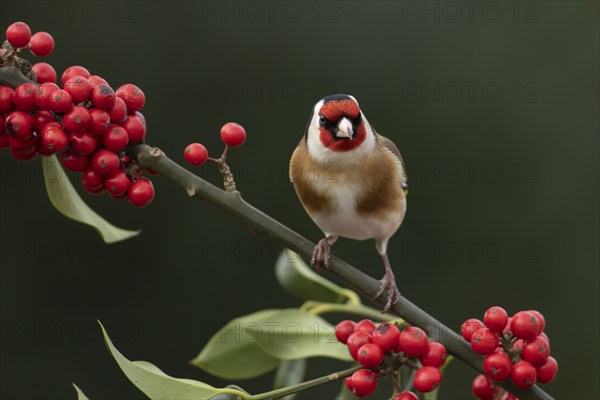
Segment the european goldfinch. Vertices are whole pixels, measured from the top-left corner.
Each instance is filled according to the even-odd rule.
[[[330,247],[340,236],[357,240],[374,239],[377,250],[383,259],[385,272],[375,299],[387,290],[388,298],[384,313],[401,297],[386,253],[389,240],[402,223],[406,210],[407,178],[403,160],[398,148],[392,141],[376,133],[362,112],[356,99],[351,95],[339,94],[326,97],[316,104],[304,135],[293,154],[290,163],[290,177],[300,201],[309,215],[325,236],[315,247],[311,263],[315,268],[328,267]]]

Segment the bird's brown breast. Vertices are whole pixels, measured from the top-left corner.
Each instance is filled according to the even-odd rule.
[[[304,140],[302,140],[292,155],[290,166],[290,176],[298,196],[309,213],[313,215],[323,213],[332,212],[336,209],[335,199],[333,195],[334,185],[359,185],[360,189],[356,194],[354,201],[356,206],[356,214],[366,217],[378,217],[383,218],[391,212],[404,214],[405,208],[405,197],[402,185],[402,169],[393,153],[384,146],[378,142],[375,149],[359,163],[348,168],[333,164],[317,163],[309,153]]]

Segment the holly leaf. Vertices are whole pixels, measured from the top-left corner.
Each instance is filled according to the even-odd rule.
[[[326,302],[341,303],[350,297],[358,298],[357,294],[349,289],[345,289],[322,277],[303,261],[301,257],[293,251],[286,249],[281,254],[276,262],[275,271],[276,277],[281,286],[286,289],[289,293],[303,300],[312,300]]]
[[[105,243],[113,243],[131,238],[139,235],[140,231],[125,230],[117,227],[109,223],[89,207],[81,198],[72,185],[66,173],[58,161],[55,155],[48,157],[42,157],[42,165],[46,189],[50,200],[54,207],[61,213],[67,217],[78,222],[91,226],[97,230]]]
[[[306,370],[306,359],[300,359],[296,360],[282,361],[277,368],[275,375],[273,388],[274,390],[298,384],[303,381]],[[298,393],[294,393],[281,398],[284,400],[291,400],[295,398]]]
[[[190,362],[195,366],[223,379],[247,379],[262,375],[276,367],[279,363],[279,359],[263,351],[254,339],[248,336],[246,328],[250,325],[269,317],[277,312],[277,310],[265,310],[232,320],[216,333],[209,341],[198,355]]]
[[[255,341],[264,352],[281,360],[294,360],[312,357],[325,357],[348,361],[352,360],[345,346],[336,340],[333,326],[321,317],[298,309],[281,309],[254,323],[245,327],[245,335]]]
[[[231,389],[222,389],[216,388],[202,382],[188,379],[175,378],[167,375],[156,366],[146,361],[130,361],[119,352],[111,341],[106,331],[99,321],[103,333],[106,344],[111,354],[128,379],[146,395],[151,399],[164,400],[208,400],[220,394],[235,394],[243,399],[248,399],[248,394],[242,391]]]
[[[78,398],[78,400],[89,400],[88,398],[75,383],[72,383],[73,386],[77,394]]]

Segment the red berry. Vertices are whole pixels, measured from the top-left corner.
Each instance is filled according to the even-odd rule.
[[[34,148],[34,150],[30,152],[15,150],[14,151],[11,147],[10,152],[14,159],[21,161],[27,161],[35,159],[37,157],[37,153]]]
[[[522,311],[515,314],[512,319],[511,324],[511,330],[516,337],[526,340],[530,340],[535,338],[540,332],[539,328],[540,328],[539,322],[535,315],[526,311]]]
[[[97,141],[95,137],[90,134],[86,132],[74,132],[69,135],[69,144],[73,153],[84,156],[88,156],[93,153],[96,149],[97,145]]]
[[[85,107],[79,106],[74,106],[71,110],[64,114],[62,121],[63,126],[70,132],[82,132],[87,131],[91,122],[91,117],[88,111]]]
[[[196,143],[192,143],[185,148],[184,152],[184,156],[189,163],[193,165],[200,165],[206,162],[208,158],[208,153],[206,148],[202,144]],[[348,336],[354,332],[355,323],[351,321],[342,321],[346,323],[352,322],[352,326],[348,326],[349,332],[347,335],[343,336],[347,340]],[[336,325],[336,337],[338,334],[338,328]],[[345,343],[345,341],[340,340],[340,342]],[[340,326],[340,324],[337,325]]]
[[[122,99],[125,103],[127,107],[128,112],[131,113],[140,110],[144,106],[145,102],[145,94],[140,88],[133,84],[126,84],[119,87],[116,92],[116,95]]]
[[[426,333],[421,329],[417,327],[412,326],[401,331],[399,338],[399,349],[407,355],[413,357],[417,357],[423,354],[427,351],[428,341]]]
[[[364,331],[356,331],[350,335],[347,340],[347,346],[350,354],[352,358],[357,359],[358,351],[363,345],[368,343],[372,343],[372,336]]]
[[[498,348],[499,342],[498,338],[494,332],[487,328],[481,328],[473,333],[471,340],[471,346],[476,353],[480,354],[485,355],[489,354],[493,352]]]
[[[94,108],[89,110],[90,118],[90,124],[88,130],[92,135],[97,136],[101,136],[105,134],[108,130],[110,126],[110,116],[106,111]]]
[[[41,147],[45,153],[50,152],[55,153],[63,151],[67,148],[68,142],[68,137],[66,133],[60,128],[59,124],[55,123],[55,124],[50,123],[45,125],[42,129],[40,136],[41,143],[42,143]]]
[[[88,81],[93,84],[104,84],[108,85],[108,82],[103,78],[97,75],[93,75],[88,78]]]
[[[129,142],[134,143],[143,141],[145,139],[146,131],[146,126],[144,122],[136,115],[132,115],[127,118],[123,121],[121,125],[125,128],[128,134],[129,138]]]
[[[13,136],[17,139],[22,141],[28,139],[32,136],[33,132],[33,128],[34,122],[32,117],[28,113],[21,111],[13,111],[6,117],[5,124],[5,128],[8,133]]]
[[[544,339],[549,346],[550,342],[549,338],[545,332],[541,332],[538,336],[538,338]]]
[[[221,129],[220,133],[221,139],[225,145],[232,147],[237,147],[244,143],[246,138],[246,133],[243,127],[236,123],[231,122],[225,124]]]
[[[127,115],[127,108],[125,102],[120,98],[116,96],[114,105],[108,112],[110,116],[111,123],[116,124],[120,124],[124,120]]]
[[[464,339],[469,342],[471,341],[472,334],[476,331],[480,329],[485,327],[485,325],[480,320],[476,319],[468,319],[462,324],[461,329],[461,333]]]
[[[75,154],[68,150],[63,152],[61,158],[64,167],[68,170],[75,172],[83,172],[88,168],[89,164],[89,157]]]
[[[377,377],[375,373],[369,370],[362,369],[355,372],[352,376],[352,380],[353,392],[356,396],[360,397],[364,397],[369,395],[374,392],[377,386]]]
[[[45,32],[36,32],[31,38],[29,43],[31,52],[35,55],[41,57],[47,56],[51,54],[54,48],[55,43],[53,37],[49,33]]]
[[[17,109],[24,111],[33,111],[36,107],[35,98],[37,87],[30,83],[25,83],[18,86],[15,90],[15,94],[13,98],[13,103]]]
[[[491,330],[495,332],[502,332],[506,326],[508,321],[508,314],[503,308],[498,306],[495,306],[488,309],[485,314],[483,320],[485,325]]]
[[[48,103],[51,110],[57,113],[64,113],[70,110],[73,106],[72,99],[70,95],[66,90],[58,89],[50,94],[48,99]]]
[[[404,391],[395,396],[394,399],[395,400],[418,400],[418,396],[412,392],[408,391]]]
[[[354,321],[344,320],[337,324],[335,328],[335,334],[338,341],[346,345],[348,339],[353,332],[356,324]],[[203,145],[197,144],[192,144],[185,148],[184,156],[187,160],[194,165],[198,165],[203,163],[204,161],[197,163],[190,160],[191,156],[188,156],[188,151],[191,147],[196,145],[201,146],[204,152],[206,152],[206,156],[208,156],[206,150]],[[191,149],[189,153],[193,153],[195,151]],[[198,161],[198,158],[195,158],[194,161]]]
[[[36,110],[33,116],[34,131],[40,133],[44,125],[51,122],[57,122],[52,112],[45,110]]]
[[[373,343],[367,343],[360,347],[357,354],[357,361],[363,366],[367,368],[373,368],[379,365],[383,359],[384,354],[380,347]]]
[[[518,388],[522,389],[526,389],[531,387],[535,384],[537,377],[536,369],[532,364],[527,361],[519,361],[512,367],[511,378],[512,383]]]
[[[550,354],[550,351],[548,345],[543,338],[537,338],[532,341],[528,341],[523,347],[520,357],[524,360],[528,361],[536,366],[545,364]]]
[[[513,343],[513,349],[518,351],[522,351],[523,347],[524,347],[524,343],[523,339],[519,339]]]
[[[124,128],[117,125],[118,126],[111,126],[103,137],[103,145],[108,149],[114,151],[120,151],[124,149],[127,145],[129,141],[127,132]]]
[[[440,367],[444,364],[446,360],[447,354],[445,347],[440,343],[436,342],[430,342],[425,353],[418,357],[421,362],[423,366],[427,366]]]
[[[539,311],[535,310],[529,310],[529,312],[535,316],[537,318],[539,326],[539,333],[542,333],[545,327],[545,318]]]
[[[503,328],[503,332],[510,332],[511,330],[512,317],[509,317],[506,325],[504,329]]]
[[[373,343],[377,344],[382,350],[385,353],[389,352],[394,350],[398,344],[399,341],[400,331],[394,324],[390,323],[386,323],[380,325],[374,330],[372,335]]]
[[[84,78],[89,78],[91,74],[90,73],[87,69],[81,66],[71,66],[64,71],[61,78],[61,83],[64,87],[65,83],[71,78],[75,76],[80,76]]]
[[[47,82],[42,84],[38,87],[35,95],[35,99],[37,107],[43,110],[50,110],[50,105],[49,101],[52,93],[59,89],[58,85],[52,82]]]
[[[35,136],[31,136],[25,140],[20,140],[14,137],[9,135],[8,140],[10,149],[21,154],[35,152],[39,139]]]
[[[37,153],[38,153],[44,156],[50,156],[54,154],[54,151],[49,149],[43,144],[41,139],[39,139],[36,148]]]
[[[151,181],[145,178],[143,178],[133,183],[132,183],[127,193],[128,199],[131,204],[137,207],[143,207],[151,203],[154,198],[155,193]]]
[[[28,25],[24,22],[19,21],[12,24],[7,28],[6,33],[6,38],[11,45],[16,48],[21,48],[25,47],[29,44],[31,37],[31,31]]]
[[[555,377],[557,373],[558,369],[558,363],[554,357],[550,356],[547,360],[545,364],[536,367],[537,381],[543,383],[548,383],[552,381]]]
[[[32,70],[36,75],[36,79],[38,83],[43,84],[41,83],[52,82],[52,83],[56,82],[57,76],[55,69],[49,64],[44,62],[40,62],[33,65]]]
[[[64,89],[70,94],[74,103],[81,103],[87,101],[90,97],[93,87],[93,85],[85,78],[81,76],[73,76],[66,81],[64,85]]]
[[[355,327],[355,332],[361,331],[370,334],[368,335],[372,335],[376,327],[372,321],[367,319],[365,319],[358,322],[357,323]]]
[[[500,400],[518,400],[518,398],[516,396],[509,392],[505,391],[502,395],[502,396]]]
[[[484,360],[483,366],[484,370],[489,377],[495,381],[503,381],[507,379],[510,375],[512,366],[512,362],[508,355],[504,353],[496,352],[486,356]]]
[[[113,151],[106,149],[100,149],[93,154],[90,165],[93,170],[99,174],[104,177],[112,177],[118,170],[120,166],[120,161],[118,155]]]
[[[14,99],[15,94],[15,90],[7,86],[0,86],[0,114],[7,114],[15,110]]]
[[[352,392],[354,389],[353,383],[352,380],[352,376],[351,376],[344,378],[344,382],[347,388]]]
[[[416,390],[423,393],[429,392],[435,390],[439,385],[442,379],[442,375],[439,369],[435,367],[429,366],[424,366],[417,371],[414,377],[413,383]]]
[[[473,393],[478,399],[483,400],[494,400],[496,396],[497,390],[489,379],[484,374],[480,374],[473,380],[471,388]]]
[[[92,105],[96,108],[102,109],[107,111],[112,109],[115,104],[115,94],[113,89],[109,85],[103,84],[97,85],[92,85],[91,98]]]
[[[124,195],[127,191],[131,184],[130,178],[122,171],[118,171],[115,175],[109,178],[104,181],[105,188],[111,195],[118,196]]]
[[[89,168],[84,172],[82,174],[82,185],[88,188],[97,190],[104,187],[104,179],[97,173],[93,169]]]

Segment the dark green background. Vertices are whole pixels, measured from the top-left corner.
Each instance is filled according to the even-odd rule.
[[[501,305],[511,313],[534,307],[545,314],[553,353],[561,365],[556,381],[544,387],[558,399],[599,399],[598,324],[599,287],[598,142],[599,3],[591,1],[477,2],[472,17],[462,1],[451,8],[440,2],[274,2],[272,19],[265,2],[227,2],[231,14],[207,15],[206,7],[223,7],[222,3],[182,1],[82,2],[70,11],[63,2],[2,1],[2,31],[12,21],[23,18],[35,30],[49,30],[57,42],[54,54],[47,59],[59,70],[80,63],[117,86],[131,81],[145,89],[148,142],[164,149],[174,160],[183,163],[182,149],[191,141],[203,142],[214,155],[222,150],[217,130],[230,119],[246,126],[248,142],[230,154],[240,190],[249,202],[315,241],[322,235],[303,211],[285,175],[288,161],[317,98],[339,91],[355,95],[373,126],[397,143],[409,165],[409,209],[405,222],[392,241],[389,252],[402,293],[455,330],[468,317],[480,317],[490,305]],[[8,399],[76,398],[69,383],[76,382],[91,399],[143,398],[109,357],[94,322],[101,319],[126,357],[151,361],[171,375],[204,380],[214,385],[227,384],[187,365],[213,333],[229,319],[264,308],[297,306],[301,303],[282,290],[274,280],[273,265],[279,246],[252,235],[245,226],[209,204],[188,199],[182,189],[159,177],[154,179],[157,196],[152,206],[140,210],[104,197],[83,196],[98,212],[121,227],[144,229],[140,238],[105,247],[92,229],[62,218],[47,201],[38,162],[18,164],[5,151],[0,155],[1,279],[1,397]],[[384,271],[372,242],[339,241],[335,253],[376,277]],[[473,371],[457,362],[448,369],[442,387],[441,398],[469,398]],[[309,377],[316,377],[341,367],[337,362],[310,360]],[[338,389],[337,383],[308,392],[302,398],[331,399]],[[269,389],[270,377],[238,383],[253,393]],[[219,185],[214,167],[195,169]],[[430,8],[435,14],[407,13],[413,6]],[[406,90],[424,84],[423,98]],[[457,5],[464,15],[454,22]],[[471,99],[466,86],[477,86]],[[503,92],[496,100],[494,87]],[[498,9],[503,13],[492,23]]]

